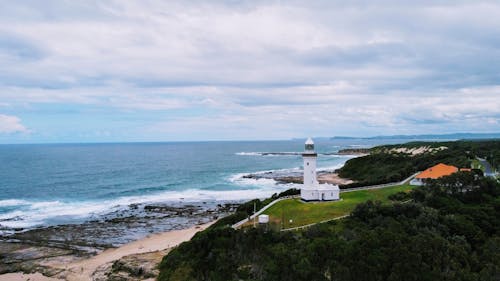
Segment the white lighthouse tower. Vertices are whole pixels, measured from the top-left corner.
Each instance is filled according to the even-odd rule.
[[[305,150],[302,155],[303,157],[303,167],[304,171],[303,176],[303,181],[304,187],[314,187],[318,185],[317,177],[316,172],[316,163],[317,155],[314,149],[314,141],[309,137],[305,143]]]
[[[337,185],[325,184],[319,184],[317,180],[316,168],[316,164],[317,154],[314,148],[314,141],[309,137],[305,143],[305,150],[302,155],[303,157],[303,185],[301,189],[301,196],[302,200],[307,201],[324,201],[339,200],[339,188]]]

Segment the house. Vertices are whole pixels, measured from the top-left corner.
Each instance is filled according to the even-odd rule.
[[[459,171],[457,167],[450,165],[442,164],[444,163],[440,163],[436,165],[427,169],[420,173],[413,179],[410,182],[411,185],[423,185],[426,179],[437,179],[446,176],[450,175]],[[460,169],[461,172],[462,171],[471,170],[469,169]]]

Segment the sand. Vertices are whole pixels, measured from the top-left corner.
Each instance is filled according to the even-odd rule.
[[[0,280],[5,281],[28,281],[26,280],[33,281],[52,281],[57,280],[55,281],[59,281],[62,279],[58,279],[47,277],[39,273],[32,274],[16,273],[10,273],[6,274],[1,274],[0,276]]]
[[[322,173],[318,175],[318,178],[317,178],[320,183],[326,183],[336,185],[344,185],[349,184],[355,182],[349,179],[342,178],[337,174],[339,173]]]
[[[15,281],[19,280],[42,281],[58,281],[62,280],[75,281],[85,281],[92,280],[92,275],[97,268],[107,263],[112,262],[128,255],[152,252],[171,248],[191,239],[196,233],[205,229],[215,222],[212,222],[200,225],[185,229],[172,231],[151,235],[147,237],[124,245],[120,247],[106,250],[95,256],[88,259],[78,261],[68,264],[51,264],[50,267],[61,268],[65,270],[57,276],[62,279],[45,277],[39,273],[34,274],[12,273],[0,275],[0,281],[9,280]]]
[[[428,146],[423,146],[419,147],[409,148],[402,147],[398,148],[394,148],[388,151],[395,153],[401,153],[408,154],[412,156],[418,155],[426,153],[430,153],[437,152],[442,150],[449,149],[445,146],[444,146],[432,148]]]

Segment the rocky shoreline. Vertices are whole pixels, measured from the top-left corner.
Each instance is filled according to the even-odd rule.
[[[364,156],[370,154],[371,150],[370,148],[350,148],[346,149],[342,149],[340,150],[335,154],[340,155],[347,155]]]
[[[298,169],[295,170],[280,170],[265,172],[251,173],[243,176],[243,178],[248,179],[253,179],[257,180],[262,179],[271,179],[275,181],[279,184],[303,184],[303,172]],[[322,184],[325,183],[336,185],[345,185],[350,184],[355,182],[350,179],[342,178],[338,175],[337,170],[324,170],[322,171],[317,171],[318,182]],[[358,157],[370,154],[370,148],[351,148],[340,150],[334,153],[324,153],[324,155],[344,155],[342,156],[350,155],[354,157]]]
[[[302,172],[289,172],[285,174],[277,172],[268,172],[266,173],[259,173],[244,175],[243,178],[260,180],[258,179],[270,179],[274,180],[280,184],[303,184],[303,177]],[[355,182],[351,180],[339,177],[338,173],[334,171],[318,171],[317,176],[318,182],[322,184],[325,183],[336,185],[344,185],[349,184]]]
[[[59,275],[62,269],[49,266],[54,263],[61,264],[73,262],[93,256],[107,249],[114,248],[150,235],[167,231],[183,229],[192,226],[206,223],[233,212],[238,205],[234,202],[202,202],[193,204],[178,203],[172,204],[161,203],[155,204],[131,205],[122,210],[113,212],[94,220],[90,220],[80,224],[74,224],[51,226],[25,230],[16,229],[13,234],[0,234],[0,274],[12,272],[22,272],[27,273],[40,272],[47,276]]]

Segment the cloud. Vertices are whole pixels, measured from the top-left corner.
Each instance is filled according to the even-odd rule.
[[[370,1],[197,1],[109,1],[96,2],[64,1],[28,1],[9,3],[0,12],[0,98],[8,107],[8,114],[22,117],[24,121],[57,135],[68,128],[68,120],[78,123],[81,134],[109,130],[117,119],[137,129],[129,134],[158,139],[251,138],[284,138],[308,135],[411,133],[423,133],[449,131],[496,131],[499,122],[500,70],[500,28],[495,19],[500,18],[500,4],[496,1],[380,1],[375,4]],[[92,121],[97,115],[102,122]]]
[[[13,10],[29,18],[19,22],[8,16],[3,29],[32,50],[44,50],[44,60],[20,62],[14,65],[7,65],[9,76],[2,82],[15,86],[72,87],[90,85],[107,85],[116,81],[135,83],[139,87],[153,84],[167,86],[176,84],[219,85],[266,85],[275,83],[310,84],[330,82],[340,79],[359,81],[370,79],[374,83],[386,85],[386,79],[400,80],[399,86],[407,86],[423,82],[431,88],[445,75],[458,75],[473,80],[485,80],[493,77],[477,77],[477,71],[491,73],[492,68],[483,61],[500,57],[493,53],[482,58],[474,55],[480,49],[497,52],[496,29],[493,24],[468,14],[470,9],[493,16],[499,12],[497,5],[433,4],[402,6],[393,1],[384,6],[375,6],[359,2],[344,6],[335,1],[322,3],[323,8],[292,1],[288,5],[260,2],[239,5],[220,2],[216,4],[150,1],[106,1],[99,4],[51,5],[39,7],[29,5]],[[10,47],[10,53],[19,48]],[[449,78],[443,80],[451,86]],[[444,53],[437,48],[447,48]],[[81,8],[82,14],[75,13]]]
[[[2,55],[2,60],[8,60],[12,61],[19,60],[39,60],[44,56],[43,51],[31,42],[22,38],[16,36],[8,33],[0,34],[0,52]]]
[[[0,114],[0,134],[24,133],[28,132],[27,128],[22,124],[20,119],[17,117],[8,115]]]

